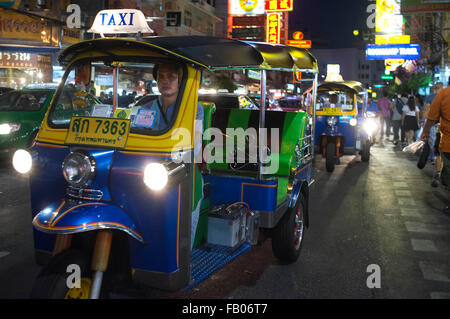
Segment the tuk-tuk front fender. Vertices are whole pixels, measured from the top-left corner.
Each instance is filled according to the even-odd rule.
[[[126,213],[122,209],[115,205],[102,202],[88,202],[82,203],[64,200],[57,202],[51,204],[38,213],[33,220],[33,225],[37,230],[48,233],[59,234],[70,234],[102,229],[117,229],[123,231],[140,242],[144,244],[144,238],[138,231],[136,225]]]

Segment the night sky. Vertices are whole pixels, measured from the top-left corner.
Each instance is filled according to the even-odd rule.
[[[294,9],[289,15],[289,24],[290,38],[293,31],[302,31],[304,34],[304,39],[313,41],[313,48],[315,39],[323,41],[326,47],[331,48],[345,48],[352,47],[353,35],[353,30],[357,29],[361,30],[365,25],[368,14],[366,8],[370,1],[366,0],[294,0]]]

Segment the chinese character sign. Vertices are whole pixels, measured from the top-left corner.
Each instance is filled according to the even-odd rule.
[[[281,22],[281,18],[279,13],[268,13],[267,15],[266,40],[268,43],[280,43],[280,34]]]
[[[265,11],[292,11],[293,9],[293,0],[265,0]]]

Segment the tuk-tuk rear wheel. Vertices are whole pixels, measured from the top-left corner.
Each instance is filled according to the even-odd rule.
[[[306,204],[305,199],[300,192],[296,205],[287,211],[273,231],[272,236],[272,249],[275,256],[283,262],[290,263],[295,262],[299,257],[302,245],[305,228],[305,210]]]
[[[77,298],[84,299],[89,297],[91,272],[90,269],[90,257],[78,249],[69,249],[53,257],[47,265],[41,271],[35,281],[30,297],[37,299],[52,299]],[[70,265],[79,265],[81,273],[79,278],[82,286],[81,288],[74,288],[70,289],[67,284],[68,277],[73,274],[66,268]]]

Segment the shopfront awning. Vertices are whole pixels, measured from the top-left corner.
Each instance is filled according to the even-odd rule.
[[[0,51],[15,52],[31,53],[40,54],[50,54],[59,52],[61,49],[58,47],[48,47],[32,46],[18,45],[14,45],[0,44]]]

